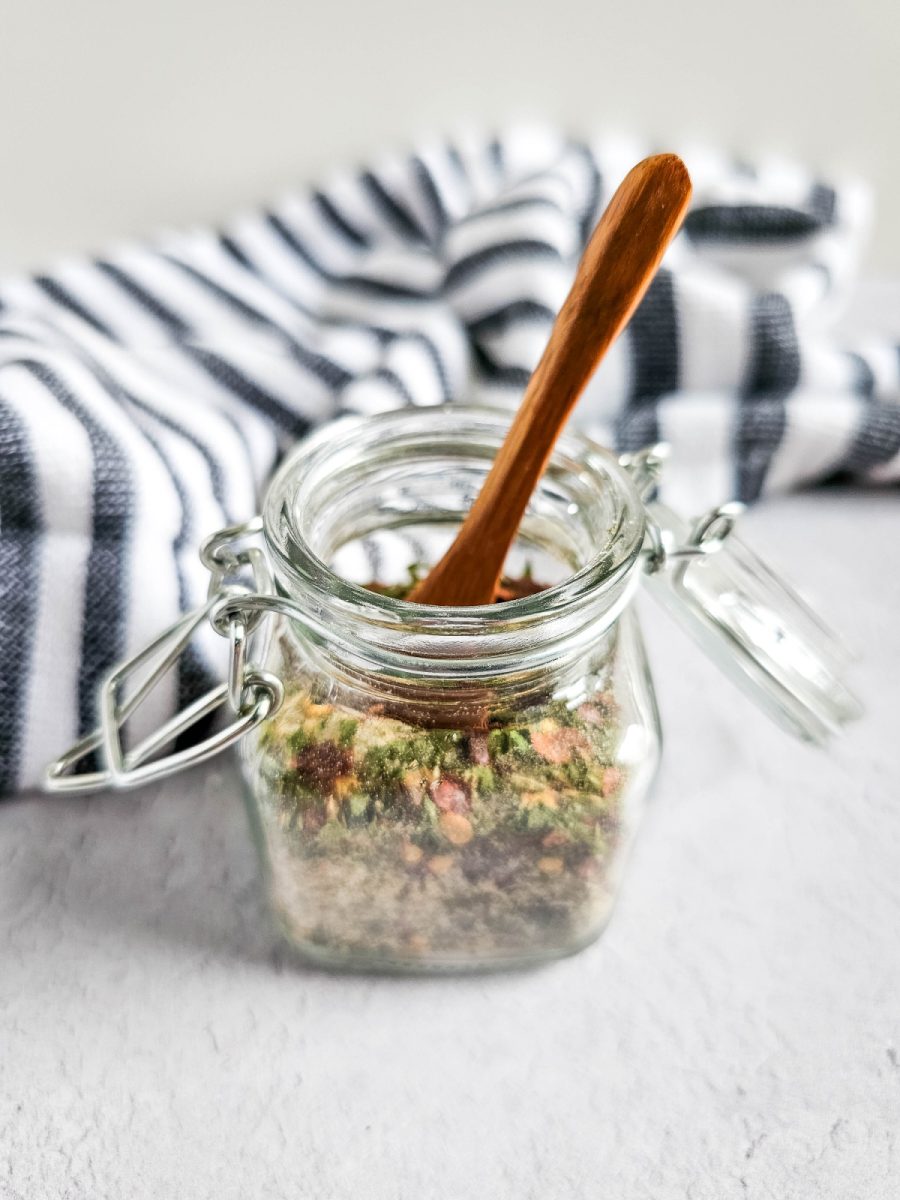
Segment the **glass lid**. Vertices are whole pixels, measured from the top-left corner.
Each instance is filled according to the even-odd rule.
[[[726,504],[691,523],[660,503],[648,502],[648,584],[654,594],[712,659],[779,725],[805,740],[823,744],[848,721],[861,715],[862,707],[842,679],[853,657],[843,643],[789,586],[732,532],[737,516],[744,510],[741,504]]]

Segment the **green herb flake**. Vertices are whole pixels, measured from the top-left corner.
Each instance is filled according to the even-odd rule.
[[[338,744],[342,747],[346,748],[351,745],[359,724],[357,720],[350,718],[340,719],[338,730]]]
[[[287,744],[292,754],[297,755],[314,743],[314,738],[304,729],[298,728],[290,733],[287,740]]]
[[[511,729],[509,732],[509,747],[511,752],[521,754],[525,754],[531,750],[531,743],[530,739],[526,733],[517,729]]]
[[[365,818],[369,804],[369,798],[363,794],[357,793],[350,796],[348,802],[348,807],[351,817],[358,819]]]

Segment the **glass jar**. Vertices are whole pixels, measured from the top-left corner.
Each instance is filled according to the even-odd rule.
[[[795,735],[821,743],[862,710],[842,681],[849,655],[812,612],[732,533],[740,505],[726,504],[691,522],[650,499],[664,458],[661,446],[619,460],[581,435],[563,434],[527,511],[507,561],[506,602],[468,609],[421,606],[402,599],[412,579],[442,555],[476,496],[506,433],[508,413],[453,405],[342,419],[298,445],[269,486],[263,517],[210,536],[200,551],[211,576],[208,600],[111,673],[100,692],[100,725],[48,768],[47,786],[56,791],[128,788],[181,769],[239,741],[250,811],[266,870],[272,905],[289,940],[309,960],[346,968],[460,970],[523,965],[570,953],[594,939],[605,924],[660,756],[660,731],[649,672],[631,599],[643,580],[697,642],[770,716]],[[199,633],[215,644],[214,630],[230,644],[228,678],[128,749],[122,729]],[[183,745],[196,722],[229,705],[232,719],[199,743]]]
[[[281,617],[265,665],[286,688],[281,710],[243,743],[244,770],[273,905],[288,938],[307,957],[338,966],[461,969],[531,963],[572,952],[598,936],[609,914],[623,862],[659,759],[659,724],[640,634],[628,602],[637,582],[645,512],[630,477],[613,457],[580,437],[564,436],[531,503],[508,561],[507,574],[545,587],[503,604],[463,609],[414,605],[361,585],[402,585],[414,563],[437,561],[465,515],[504,437],[505,414],[454,407],[400,412],[330,426],[307,441],[286,463],[270,488],[263,519],[277,586],[312,619]]]

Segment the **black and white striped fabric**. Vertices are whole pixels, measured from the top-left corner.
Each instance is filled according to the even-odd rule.
[[[339,411],[370,412],[397,405],[431,405],[462,398],[514,405],[539,355],[583,244],[625,170],[654,148],[622,142],[584,143],[547,130],[515,128],[497,137],[430,145],[239,217],[222,230],[199,229],[117,247],[100,257],[68,259],[46,274],[5,280],[0,289],[0,794],[36,784],[44,764],[95,722],[95,688],[110,667],[197,600],[204,584],[195,549],[205,533],[252,514],[279,450]],[[623,449],[663,438],[675,449],[665,492],[672,503],[690,511],[735,495],[746,499],[846,472],[871,482],[900,480],[900,353],[886,341],[842,346],[829,331],[853,277],[868,213],[864,189],[824,185],[797,166],[773,163],[749,166],[707,153],[685,153],[695,186],[693,211],[628,331],[609,355],[580,404],[577,421]],[[203,664],[188,657],[177,680],[153,698],[158,718],[197,689]]]

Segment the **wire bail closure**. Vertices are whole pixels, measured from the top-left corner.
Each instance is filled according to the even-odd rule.
[[[685,569],[691,560],[718,552],[733,531],[746,506],[738,501],[730,501],[709,510],[695,522],[688,535],[683,541],[677,542],[672,533],[653,519],[650,501],[670,456],[670,448],[667,443],[660,442],[619,456],[619,462],[628,472],[637,491],[645,505],[646,520],[645,543],[643,554],[645,572],[651,575],[675,566]]]
[[[695,559],[713,554],[721,550],[746,507],[742,502],[732,501],[713,508],[696,521],[687,539],[679,544],[675,542],[670,532],[665,530],[648,516],[645,536],[647,544],[643,552],[645,569],[649,575],[675,567],[682,571]]]
[[[211,574],[206,603],[183,616],[139,652],[119,665],[103,682],[99,696],[100,725],[47,768],[44,787],[51,792],[81,792],[107,788],[125,790],[167,776],[214,756],[233,744],[277,711],[285,693],[280,678],[264,670],[269,630],[262,623],[264,612],[254,609],[243,611],[240,599],[274,595],[272,577],[264,551],[254,546],[235,549],[236,545],[262,531],[262,517],[223,529],[203,541],[199,557]],[[173,669],[198,629],[206,622],[229,643],[230,652],[227,679],[190,704],[130,750],[123,748],[122,727],[164,676]],[[195,745],[158,757],[153,757],[202,720],[227,705],[235,716],[227,725]],[[100,770],[77,773],[77,765],[94,754],[104,763]],[[120,697],[129,680],[144,673],[135,690],[124,700]],[[229,605],[225,630],[219,616]],[[253,587],[243,581],[249,568]]]

